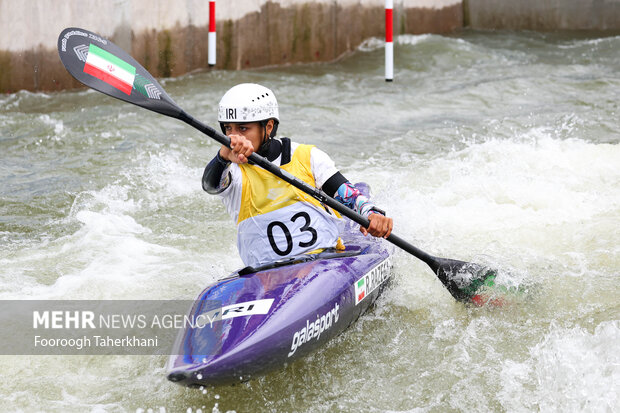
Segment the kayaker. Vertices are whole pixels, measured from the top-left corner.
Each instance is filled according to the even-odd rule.
[[[205,169],[201,184],[206,192],[219,195],[231,216],[237,224],[237,246],[244,264],[253,266],[291,256],[324,248],[344,249],[337,226],[338,216],[315,199],[261,168],[248,163],[248,158],[254,151],[309,184],[318,188],[369,219],[369,228],[359,228],[363,234],[387,238],[392,231],[393,221],[388,217],[341,174],[329,156],[324,152],[312,145],[298,144],[287,138],[275,139],[279,123],[278,103],[272,90],[260,85],[245,83],[231,88],[222,98],[219,104],[218,120],[222,130],[230,139],[232,150],[223,145]]]

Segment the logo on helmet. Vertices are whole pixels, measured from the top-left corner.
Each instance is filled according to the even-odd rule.
[[[274,93],[269,89],[261,85],[255,84],[246,83],[233,86],[222,98],[219,103],[218,122],[257,122],[265,120],[273,119],[279,123],[279,117],[278,104]]]
[[[231,120],[229,119],[235,120],[237,119],[236,108],[228,108],[226,111],[226,119]]]

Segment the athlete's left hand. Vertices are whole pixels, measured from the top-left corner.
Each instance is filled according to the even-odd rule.
[[[393,219],[382,215],[378,213],[371,213],[369,217],[370,224],[368,228],[360,227],[360,230],[365,236],[369,234],[376,237],[380,237],[387,238],[391,234],[393,227]]]

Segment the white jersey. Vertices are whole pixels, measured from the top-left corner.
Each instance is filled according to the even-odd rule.
[[[237,244],[240,255],[245,265],[254,266],[313,250],[320,248],[335,247],[339,238],[338,219],[334,212],[326,208],[313,198],[256,165],[244,164],[240,165],[232,163],[225,171],[220,187],[226,188],[219,194],[230,215],[237,224]],[[326,153],[313,146],[291,143],[291,161],[281,166],[282,154],[272,162],[312,186],[319,188],[331,177],[338,172],[333,161]]]

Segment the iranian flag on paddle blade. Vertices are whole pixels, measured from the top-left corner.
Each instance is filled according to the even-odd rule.
[[[135,67],[110,53],[90,43],[87,59],[83,71],[107,83],[128,95],[131,94],[136,73]]]

